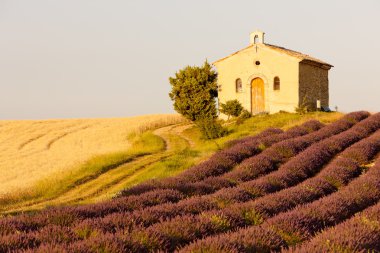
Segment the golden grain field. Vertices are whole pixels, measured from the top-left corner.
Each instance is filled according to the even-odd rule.
[[[128,137],[132,132],[140,132],[184,121],[181,116],[172,114],[164,114],[162,115],[150,115],[125,118],[97,119],[77,119],[55,120],[28,120],[0,121],[0,195],[32,186],[35,182],[50,175],[69,170],[94,156],[98,155],[127,150],[129,146]]]

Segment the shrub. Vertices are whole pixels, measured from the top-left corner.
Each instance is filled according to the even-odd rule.
[[[226,129],[224,129],[220,122],[212,118],[205,118],[196,121],[196,124],[201,132],[204,139],[214,139],[219,138],[223,136],[227,133]]]
[[[238,117],[241,113],[243,109],[243,107],[239,101],[235,99],[236,100],[232,100],[226,101],[225,105],[224,103],[221,103],[220,106],[220,112],[228,116],[228,121],[231,116],[236,117]]]
[[[236,124],[238,124],[238,125],[243,123],[244,121],[252,116],[250,112],[248,110],[244,109],[243,110],[237,119]]]

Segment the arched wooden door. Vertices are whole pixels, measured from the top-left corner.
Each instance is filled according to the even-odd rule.
[[[260,78],[256,78],[252,80],[251,85],[251,110],[252,114],[255,114],[266,111],[265,110],[265,98],[264,81]]]

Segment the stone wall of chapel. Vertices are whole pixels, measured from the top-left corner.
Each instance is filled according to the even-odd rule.
[[[299,101],[300,105],[305,102],[310,109],[315,110],[317,106],[317,100],[321,100],[321,106],[329,106],[329,89],[328,70],[312,65],[300,62],[299,67]]]

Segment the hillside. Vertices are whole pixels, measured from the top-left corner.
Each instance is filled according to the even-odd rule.
[[[101,119],[36,120],[14,121],[0,121],[0,201],[4,204],[7,198],[12,198],[13,193],[23,191],[27,194],[40,194],[32,191],[49,191],[55,182],[65,180],[67,184],[70,178],[74,181],[96,173],[104,167],[124,163],[136,157],[151,153],[157,152],[164,149],[164,144],[162,139],[158,137],[153,137],[146,134],[136,138],[135,136],[143,132],[172,124],[177,124],[185,121],[179,115],[152,115],[127,118]],[[150,144],[144,146],[141,144]]]
[[[348,252],[379,251],[380,193],[380,113],[372,115],[366,112],[349,113],[327,125],[315,120],[308,120],[284,130],[269,128],[254,135],[234,140],[202,162],[173,177],[151,180],[127,188],[112,200],[88,205],[61,207],[48,209],[31,214],[24,214],[0,219],[0,251],[61,252],[207,252],[266,252],[273,251],[296,252]]]
[[[285,129],[309,119],[317,119],[323,122],[330,122],[336,120],[341,115],[336,113],[311,113],[306,115],[288,114],[279,114],[254,117],[237,126],[232,122],[228,124],[229,133],[226,137],[213,141],[205,141],[200,139],[200,135],[196,128],[176,115],[156,115],[117,119],[47,120],[43,121],[0,121],[0,155],[2,159],[0,165],[1,176],[0,199],[0,212],[5,213],[40,209],[47,206],[68,204],[91,203],[111,198],[123,189],[152,178],[157,178],[171,176],[205,159],[218,149],[224,146],[227,141],[248,135],[257,133],[270,126],[277,127]]]

